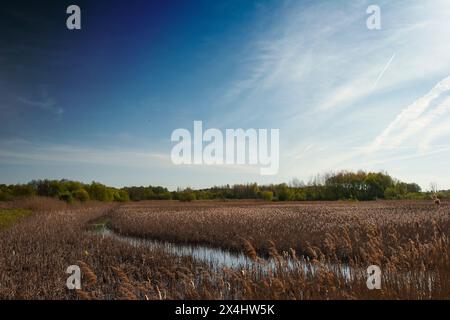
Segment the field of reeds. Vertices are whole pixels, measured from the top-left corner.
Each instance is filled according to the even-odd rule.
[[[405,201],[379,202],[290,203],[286,204],[258,202],[203,202],[183,203],[172,201],[158,201],[121,204],[88,203],[76,206],[68,206],[54,201],[48,204],[43,199],[11,204],[9,209],[27,209],[34,212],[0,231],[0,299],[450,299],[450,203],[443,203],[439,208],[429,202]],[[184,254],[178,254],[172,248],[176,245],[200,246],[247,256],[248,261],[237,266],[219,265]],[[68,290],[66,268],[71,265],[79,265],[82,272],[82,290]],[[378,265],[382,271],[381,290],[368,290],[366,268],[371,265]],[[144,239],[173,245],[170,251],[163,245],[144,245]],[[108,229],[107,237],[97,229]]]

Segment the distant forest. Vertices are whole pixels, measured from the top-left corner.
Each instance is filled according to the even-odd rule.
[[[259,199],[269,201],[320,201],[353,200],[365,201],[381,199],[430,199],[431,194],[435,194],[441,198],[450,198],[450,190],[442,191],[433,190],[429,192],[423,192],[418,184],[402,182],[383,172],[376,173],[360,171],[356,172],[343,171],[336,173],[332,173],[319,176],[307,183],[302,182],[295,179],[289,183],[265,185],[259,185],[255,183],[219,186],[196,190],[190,188],[171,191],[164,187],[158,186],[148,186],[116,188],[110,187],[97,182],[93,182],[89,184],[67,180],[36,180],[26,184],[6,185],[0,185],[0,201],[6,201],[23,197],[38,196],[58,198],[70,203],[76,201],[84,202],[91,200],[107,202],[112,201],[124,202],[129,201],[156,200],[178,200],[182,201],[205,200],[248,199]]]

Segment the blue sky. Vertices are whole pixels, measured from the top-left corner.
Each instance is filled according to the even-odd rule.
[[[0,15],[0,183],[14,183],[43,178],[66,178],[88,182],[93,180],[116,186],[133,185],[163,185],[173,189],[179,186],[203,187],[229,183],[257,182],[266,183],[288,181],[293,178],[307,180],[318,173],[344,169],[385,170],[399,179],[418,182],[425,190],[432,181],[442,188],[450,188],[450,143],[450,58],[450,3],[444,0],[422,1],[236,1],[135,1],[4,1]],[[205,128],[280,128],[280,172],[274,176],[261,176],[256,166],[174,166],[170,159],[172,131],[178,128],[192,129],[194,120],[202,120]],[[70,31],[65,28],[66,6],[77,3],[82,9],[82,31]],[[381,7],[381,30],[367,30],[367,7],[375,3]]]

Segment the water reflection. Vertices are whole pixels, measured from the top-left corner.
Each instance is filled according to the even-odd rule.
[[[144,247],[152,249],[161,249],[173,255],[181,257],[188,256],[200,261],[207,263],[215,269],[220,270],[225,267],[231,269],[239,270],[250,268],[256,268],[262,272],[276,269],[277,262],[273,259],[262,259],[258,262],[256,262],[243,253],[237,253],[222,249],[199,245],[179,244],[163,241],[125,236],[116,233],[106,227],[97,229],[96,233],[105,238],[113,238],[119,241],[124,242],[136,247]],[[318,266],[305,260],[294,260],[286,256],[283,260],[285,262],[284,267],[291,270],[298,269],[302,269],[306,273],[314,274],[317,270]],[[348,266],[330,264],[322,265],[321,266],[326,268],[333,272],[342,274],[349,281],[352,277],[352,269]]]

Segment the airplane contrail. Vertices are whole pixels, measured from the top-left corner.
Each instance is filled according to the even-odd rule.
[[[387,70],[391,64],[394,59],[396,55],[396,53],[394,53],[388,62],[385,66],[380,74],[376,80],[372,88],[373,89],[375,89],[379,81]]]

